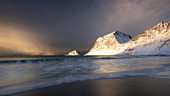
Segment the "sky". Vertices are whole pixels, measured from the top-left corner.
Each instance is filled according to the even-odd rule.
[[[151,27],[162,21],[170,21],[170,0],[0,0],[0,56],[7,55],[61,55],[66,53],[76,48],[80,53],[87,52],[93,45],[98,37],[105,35],[114,31],[114,30],[118,30],[124,33],[131,35],[132,37],[136,36]]]

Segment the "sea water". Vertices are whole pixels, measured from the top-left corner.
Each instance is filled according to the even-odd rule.
[[[1,57],[0,60],[0,95],[8,95],[37,89],[52,86],[61,84],[74,82],[79,81],[91,80],[95,79],[110,78],[125,78],[135,76],[154,76],[166,78],[170,78],[170,56],[52,56],[50,57]]]

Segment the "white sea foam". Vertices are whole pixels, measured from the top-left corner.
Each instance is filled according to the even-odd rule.
[[[167,57],[149,56],[133,56],[127,57],[123,56],[125,57],[74,57],[76,58],[70,57],[66,57],[59,59],[53,60],[49,60],[33,61],[29,60],[25,62],[22,62],[22,59],[19,63],[17,62],[1,63],[0,66],[0,95],[6,95],[32,90],[46,87],[60,84],[73,82],[77,81],[81,81],[97,79],[104,78],[122,78],[134,76],[142,76],[151,75],[155,76],[157,74],[162,74],[170,71],[170,57],[166,56]]]

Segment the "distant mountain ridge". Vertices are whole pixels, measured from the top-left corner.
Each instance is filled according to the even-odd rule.
[[[114,32],[104,36],[97,39],[93,47],[86,55],[170,55],[170,22],[161,22],[156,25],[149,29],[148,29],[139,35],[131,39],[131,36],[128,35],[118,31],[114,31]]]

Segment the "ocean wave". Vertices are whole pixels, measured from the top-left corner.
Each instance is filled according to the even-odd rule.
[[[168,56],[135,56],[133,57],[66,57],[51,59],[47,58],[47,59],[22,60],[18,60],[10,62],[5,62],[0,64],[0,79],[0,95],[7,95],[37,89],[47,87],[61,84],[74,82],[79,81],[92,80],[96,79],[111,78],[123,78],[137,76],[154,76],[160,74],[168,77],[170,75],[165,75],[163,74],[170,71],[170,61]]]

